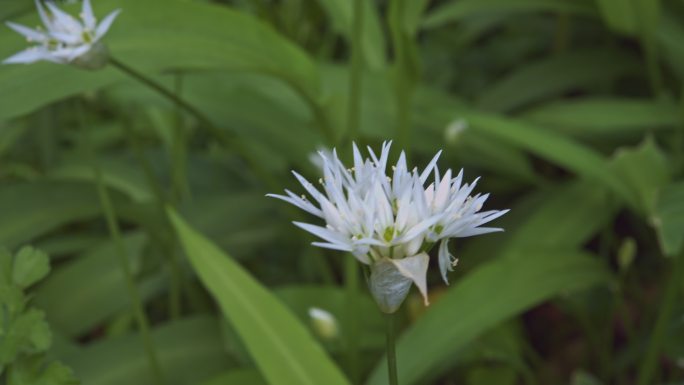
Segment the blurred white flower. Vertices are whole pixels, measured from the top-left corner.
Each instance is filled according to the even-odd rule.
[[[445,140],[449,143],[456,143],[461,135],[468,129],[468,123],[465,119],[459,118],[449,123],[449,124],[445,130],[444,134]]]
[[[11,22],[7,22],[8,27],[25,36],[29,43],[37,44],[4,60],[3,64],[21,63],[28,64],[40,61],[48,61],[63,64],[72,64],[89,69],[95,69],[103,67],[107,62],[107,49],[100,41],[110,27],[121,10],[116,10],[109,14],[98,24],[92,10],[90,0],[83,0],[80,20],[61,10],[51,2],[45,2],[45,8],[40,0],[34,0],[40,17],[45,27],[45,31],[40,27],[33,29]]]
[[[370,291],[384,312],[395,312],[403,301],[412,283],[417,285],[427,305],[426,273],[429,261],[428,251],[439,241],[438,264],[444,280],[448,283],[446,273],[456,261],[448,251],[448,239],[483,234],[503,229],[480,226],[506,213],[508,210],[479,212],[489,195],[471,195],[476,183],[464,184],[462,170],[454,179],[449,169],[442,178],[436,164],[439,152],[421,173],[416,169],[408,170],[404,152],[388,174],[387,163],[391,143],[385,142],[379,157],[369,148],[369,158],[364,159],[355,144],[353,148],[354,166],[350,169],[345,168],[334,150],[331,155],[320,152],[323,163],[323,177],[319,181],[322,187],[322,193],[298,173],[292,172],[314,201],[285,190],[287,195],[267,195],[286,201],[324,220],[325,226],[296,222],[297,226],[321,238],[324,242],[313,242],[315,246],[350,252],[361,262],[371,267]],[[434,175],[434,182],[425,187],[430,175]]]
[[[308,310],[309,317],[311,318],[311,324],[316,333],[321,337],[328,340],[336,338],[339,336],[339,327],[336,319],[330,312],[316,307],[313,307]]]

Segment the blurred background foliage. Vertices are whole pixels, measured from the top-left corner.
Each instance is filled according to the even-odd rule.
[[[319,177],[310,156],[318,149],[335,147],[348,156],[351,140],[376,148],[383,140],[395,138],[394,149],[405,148],[420,167],[442,148],[441,168],[465,169],[467,179],[483,176],[478,190],[493,193],[487,207],[512,209],[499,223],[507,232],[456,242],[454,253],[461,261],[447,288],[431,270],[432,305],[425,309],[416,295],[404,306],[398,356],[401,384],[535,385],[684,384],[684,114],[684,4],[673,0],[362,0],[362,12],[355,14],[352,0],[93,0],[99,16],[119,7],[124,10],[105,39],[113,56],[168,87],[209,117],[213,128],[114,68],[93,72],[51,64],[0,66],[0,244],[9,251],[0,254],[0,379],[16,384],[71,384],[75,377],[87,385],[154,384],[135,325],[135,317],[93,182],[96,177],[86,143],[90,143],[117,213],[127,254],[150,324],[165,384],[386,384],[382,321],[364,288],[358,291],[353,314],[346,310],[354,293],[343,286],[346,255],[311,248],[311,239],[289,223],[301,215],[263,195],[289,188],[300,192],[288,170],[295,168],[314,181]],[[1,0],[0,19],[35,25],[38,21],[31,0]],[[339,320],[337,333],[321,334],[307,314],[311,307],[323,308]],[[26,42],[6,27],[0,30],[0,58],[22,49]],[[359,99],[358,112],[348,102]]]

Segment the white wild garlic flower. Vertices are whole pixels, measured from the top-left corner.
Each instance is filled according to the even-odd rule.
[[[323,177],[319,181],[322,192],[298,173],[292,171],[311,198],[285,190],[286,195],[268,194],[283,200],[325,220],[325,226],[294,222],[299,227],[319,237],[322,241],[312,243],[319,247],[350,252],[362,263],[370,266],[371,272],[369,287],[376,301],[384,312],[391,313],[397,310],[407,295],[412,283],[416,285],[428,305],[426,277],[429,260],[428,251],[438,243],[438,265],[444,281],[448,284],[447,271],[451,271],[457,260],[448,251],[448,239],[503,231],[499,228],[479,227],[505,214],[508,210],[480,211],[489,194],[471,195],[477,182],[463,183],[463,170],[453,177],[451,169],[446,171],[442,177],[436,164],[441,152],[436,155],[421,173],[417,168],[408,170],[405,153],[401,153],[396,165],[386,170],[391,143],[385,142],[378,157],[369,147],[369,158],[363,158],[357,146],[353,146],[354,166],[349,170],[342,164],[334,150],[331,155],[319,151],[323,164]],[[434,181],[425,186],[432,176]]]
[[[107,32],[121,10],[115,10],[108,15],[98,24],[93,12],[90,0],[83,0],[80,20],[63,11],[51,2],[45,2],[44,6],[41,0],[35,0],[36,6],[45,29],[38,27],[34,29],[12,22],[6,22],[7,26],[26,37],[28,42],[37,44],[4,60],[3,64],[13,64],[18,63],[29,64],[41,61],[48,61],[61,64],[72,64],[82,68],[91,69],[98,69],[107,64],[108,56],[106,47],[100,40]]]

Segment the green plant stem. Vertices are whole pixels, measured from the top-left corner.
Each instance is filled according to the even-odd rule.
[[[386,350],[388,370],[389,385],[398,385],[398,383],[395,343],[396,335],[396,313],[390,314],[385,314],[386,320],[387,321],[386,326]]]
[[[164,194],[163,190],[154,174],[153,168],[145,155],[143,148],[135,133],[132,128],[132,124],[124,124],[124,131],[147,180],[148,184],[154,195],[157,208],[166,225],[171,242],[160,242],[163,246],[164,252],[167,256],[166,260],[168,265],[170,278],[169,299],[169,311],[171,319],[179,319],[182,311],[181,301],[182,283],[182,271],[179,264],[176,251],[177,247],[173,239],[175,239],[173,229],[167,218],[165,210],[167,200]]]
[[[140,294],[134,280],[133,272],[129,264],[128,256],[120,231],[115,211],[108,192],[104,182],[103,175],[91,146],[88,136],[85,130],[87,125],[82,121],[82,127],[84,142],[88,156],[93,167],[97,191],[103,213],[105,217],[109,233],[115,245],[115,252],[121,269],[125,276],[128,293],[130,298],[136,320],[143,342],[144,349],[147,355],[148,363],[154,379],[154,383],[158,385],[164,385],[163,375],[159,363],[150,330],[149,323],[142,302]],[[82,120],[84,113],[79,110]]]
[[[414,74],[411,67],[410,56],[409,38],[404,30],[404,26],[405,0],[391,0],[389,5],[388,16],[394,56],[395,84],[395,105],[397,114],[396,137],[399,147],[406,152],[406,156],[410,156],[411,125],[412,115],[411,110],[412,104],[413,82]]]
[[[145,75],[113,57],[110,57],[109,62],[114,67],[152,89],[168,99],[195,117],[210,133],[214,137],[225,147],[233,151],[243,158],[252,168],[256,175],[272,189],[278,189],[280,185],[255,159],[251,151],[241,144],[240,139],[227,133],[219,128],[199,110],[183,99],[179,97],[172,91]]]
[[[358,344],[359,338],[359,324],[358,303],[357,299],[359,295],[359,267],[356,258],[349,254],[345,260],[345,278],[347,326],[346,346],[347,350],[347,362],[350,379],[353,384],[359,383],[359,359],[358,361],[359,348]]]
[[[637,385],[648,385],[654,383],[654,376],[658,360],[669,324],[671,320],[681,281],[684,271],[684,252],[673,258],[673,265],[662,302],[658,308],[659,310],[655,325],[649,339],[650,342],[643,360],[639,369]]]
[[[186,138],[183,117],[183,109],[181,105],[176,102],[176,114],[172,140],[172,169],[173,191],[173,199],[176,203],[181,201],[184,197],[189,195],[190,191],[187,179],[187,174],[186,165],[187,159]],[[180,98],[182,94],[183,84],[183,78],[181,73],[175,75],[174,92]]]

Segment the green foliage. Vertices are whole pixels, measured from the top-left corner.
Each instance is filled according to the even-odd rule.
[[[169,92],[171,99],[111,66],[92,72],[54,63],[0,66],[0,245],[17,252],[0,251],[0,383],[35,385],[90,384],[99,385],[149,385],[155,382],[131,305],[128,282],[117,257],[120,252],[111,238],[96,189],[96,163],[117,215],[125,257],[151,326],[150,336],[167,385],[308,384],[387,384],[383,321],[362,283],[355,292],[344,287],[346,254],[318,250],[291,221],[317,221],[263,195],[287,189],[302,194],[289,172],[292,168],[314,182],[321,176],[310,155],[321,148],[336,147],[342,159],[351,159],[350,142],[375,148],[384,140],[394,140],[392,161],[404,145],[410,164],[422,167],[441,148],[440,169],[464,169],[466,181],[483,176],[475,192],[492,192],[484,209],[512,208],[493,224],[506,232],[451,242],[459,264],[445,287],[431,262],[428,279],[431,306],[425,308],[413,293],[398,314],[400,384],[547,385],[633,384],[635,378],[652,385],[681,383],[684,339],[681,265],[684,249],[684,6],[675,0],[363,0],[362,32],[354,42],[354,0],[97,0],[93,5],[98,16],[120,7],[123,11],[103,40],[112,55]],[[3,0],[0,9],[0,60],[26,47],[26,41],[3,24],[8,20],[35,26],[39,19],[30,0]],[[356,137],[344,132],[350,117],[351,52],[357,43],[363,56]],[[339,322],[339,333],[331,338],[317,334],[308,311],[322,308]],[[179,98],[196,109],[195,115],[180,109]],[[79,5],[58,2],[72,13]]]
[[[24,290],[44,278],[50,270],[48,255],[29,246],[22,248],[13,256],[4,250],[0,252],[0,264],[3,268],[3,278],[0,283],[0,379],[9,385],[74,385],[80,383],[75,378],[71,369],[56,361],[50,362],[46,360],[45,353],[52,344],[52,335],[42,310],[28,306],[29,299]]]

